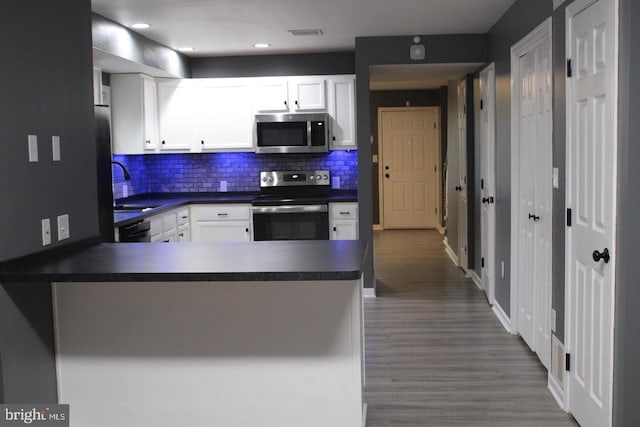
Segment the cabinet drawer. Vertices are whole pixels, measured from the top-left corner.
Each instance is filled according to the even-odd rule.
[[[189,223],[189,210],[190,209],[186,208],[185,209],[181,209],[177,211],[177,222],[178,226],[183,225]]]
[[[337,219],[357,219],[358,213],[358,207],[357,203],[330,203],[330,209],[331,217]]]
[[[249,220],[251,217],[251,205],[246,205],[221,204],[219,205],[212,205],[192,206],[191,211],[191,216],[194,221],[213,221],[236,220]]]
[[[177,226],[175,213],[171,213],[162,216],[162,228],[163,232],[172,231],[176,232],[175,231],[175,230]]]

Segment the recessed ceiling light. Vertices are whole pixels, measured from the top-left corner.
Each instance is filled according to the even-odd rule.
[[[269,43],[257,43],[253,45],[256,48],[267,48],[271,46]]]
[[[195,50],[195,48],[191,47],[179,47],[177,50],[181,52],[191,52]]]
[[[135,29],[146,29],[150,27],[151,27],[151,25],[147,23],[136,23],[131,25],[131,27]]]

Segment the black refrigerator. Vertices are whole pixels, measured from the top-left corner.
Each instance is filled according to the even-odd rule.
[[[97,170],[97,185],[99,224],[99,231],[103,242],[114,242],[114,221],[113,204],[112,169],[111,128],[110,107],[105,105],[95,105],[97,162],[96,166]]]

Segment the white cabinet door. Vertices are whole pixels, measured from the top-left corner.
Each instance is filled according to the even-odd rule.
[[[358,240],[358,204],[353,202],[342,202],[338,203],[329,203],[329,214],[330,232],[331,240]]]
[[[329,113],[332,118],[332,140],[329,147],[333,150],[350,149],[357,149],[355,114],[355,76],[341,76],[339,77],[331,78],[329,82]]]
[[[200,242],[242,241],[251,241],[251,231],[249,222],[245,221],[195,221],[193,237],[193,241]]]
[[[327,107],[326,98],[326,80],[322,77],[300,77],[296,78],[278,77],[271,78],[261,78],[256,81],[254,103],[256,112],[264,112],[268,113],[285,112],[326,111]]]
[[[294,111],[326,111],[326,84],[324,78],[319,78],[312,77],[308,78],[298,78],[289,81],[290,91],[291,96],[290,103],[290,108]]]
[[[279,112],[289,112],[289,95],[287,78],[260,78],[255,82],[254,97],[255,110],[258,112],[272,113]]]
[[[191,240],[190,231],[190,227],[189,223],[178,226],[176,238],[177,243],[178,242],[190,242]]]
[[[247,204],[213,204],[211,205],[193,205],[191,209],[191,221],[192,241],[197,242],[240,241],[252,241],[251,213],[251,206]]]
[[[190,150],[193,138],[192,134],[193,124],[194,97],[193,92],[190,86],[187,82],[179,80],[169,80],[158,83],[158,97],[160,148],[162,150]]]
[[[156,149],[158,144],[158,127],[156,81],[148,76],[140,74],[112,74],[111,79],[111,102],[113,145],[113,154],[142,154]]]
[[[246,83],[235,79],[229,81],[225,79],[218,79],[214,82],[209,79],[193,88],[197,91],[197,108],[193,113],[196,120],[195,128],[196,136],[196,145],[193,151],[249,151],[253,149],[253,111],[250,99],[250,88]]]
[[[159,143],[158,123],[157,100],[157,84],[153,78],[143,76],[142,81],[143,105],[143,119],[144,149],[147,150],[157,150]]]

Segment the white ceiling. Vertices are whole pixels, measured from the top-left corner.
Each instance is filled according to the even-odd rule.
[[[185,54],[193,57],[326,52],[354,50],[356,37],[411,35],[486,33],[516,0],[92,0],[92,11],[127,27],[136,22],[150,23],[151,27],[144,30],[132,30],[173,49],[186,46],[193,47],[195,51]],[[434,88],[447,84],[447,80],[456,79],[478,68],[480,64],[412,65],[403,66],[381,66],[372,68],[371,79],[372,90]],[[288,30],[319,29],[324,33],[319,36],[292,36]],[[260,42],[272,44],[268,49],[255,49],[252,44]],[[120,70],[126,70],[129,64],[117,64]]]

